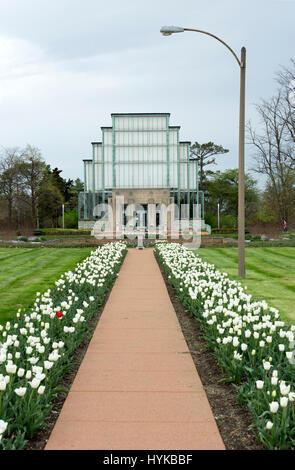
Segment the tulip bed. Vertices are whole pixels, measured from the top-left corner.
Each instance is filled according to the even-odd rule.
[[[237,392],[238,403],[247,404],[253,416],[252,428],[258,439],[269,449],[295,449],[295,360],[294,347],[295,325],[290,326],[280,319],[279,312],[264,301],[254,301],[239,282],[229,279],[228,275],[219,271],[211,264],[205,262],[191,251],[176,243],[157,243],[155,253],[161,264],[169,282],[176,291],[180,301],[191,314],[200,322],[204,338],[212,350],[227,377],[225,380],[233,384]]]
[[[52,407],[52,400],[60,391],[58,384],[64,374],[71,366],[71,356],[73,352],[82,341],[88,329],[87,323],[100,306],[114,281],[126,253],[126,243],[115,242],[104,245],[94,251],[72,271],[65,272],[55,283],[55,287],[41,295],[38,291],[33,307],[27,312],[18,311],[15,320],[6,323],[4,327],[0,325],[0,450],[8,450],[23,449],[28,438],[32,438],[37,430],[41,428]]]

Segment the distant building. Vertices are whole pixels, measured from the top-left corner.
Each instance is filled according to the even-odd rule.
[[[191,142],[179,140],[180,126],[170,126],[170,113],[144,113],[118,114],[111,114],[112,120],[112,127],[101,127],[102,138],[100,142],[92,142],[92,159],[84,159],[84,192],[79,194],[79,228],[92,228],[97,220],[101,218],[101,212],[97,210],[98,205],[105,203],[111,207],[114,215],[118,209],[115,204],[119,196],[124,197],[124,206],[120,207],[119,223],[121,228],[128,225],[127,206],[133,206],[133,229],[145,229],[151,228],[157,230],[163,223],[161,206],[175,203],[179,208],[181,204],[189,204],[190,209],[182,217],[192,217],[192,211],[193,203],[197,203],[199,197],[197,179],[197,162],[190,159],[190,148]]]

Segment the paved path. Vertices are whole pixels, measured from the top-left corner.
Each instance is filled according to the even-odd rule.
[[[151,249],[140,250],[130,249],[127,255],[89,346],[46,447],[46,450],[58,449],[111,450],[161,450],[225,449],[204,391],[183,335],[161,274]]]

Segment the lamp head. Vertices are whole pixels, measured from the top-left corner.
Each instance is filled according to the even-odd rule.
[[[177,33],[185,31],[184,30],[184,28],[175,26],[163,26],[160,30],[160,31],[164,36],[168,36],[174,34],[172,33]]]

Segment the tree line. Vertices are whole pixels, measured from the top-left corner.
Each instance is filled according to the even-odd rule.
[[[65,224],[69,227],[76,227],[78,218],[77,209],[78,193],[83,190],[83,182],[78,178],[74,181],[70,179],[65,179],[61,177],[62,170],[50,167],[45,161],[39,148],[28,144],[25,148],[3,148],[0,154],[0,223],[2,227],[16,229],[26,226],[35,229],[45,227],[58,227],[63,203],[65,207]]]
[[[263,99],[255,106],[260,121],[256,129],[250,121],[247,125],[247,143],[255,163],[254,167],[245,174],[245,193],[246,225],[271,225],[281,229],[284,220],[290,226],[295,225],[295,62],[292,58],[288,67],[281,67],[275,78],[277,89],[274,95],[269,99]],[[0,154],[0,224],[8,225],[17,228],[29,222],[34,228],[43,227],[58,227],[62,204],[64,204],[66,213],[66,227],[76,227],[78,218],[77,209],[78,192],[83,191],[83,182],[78,178],[74,181],[70,179],[66,180],[61,176],[62,170],[50,167],[43,158],[39,148],[29,145],[24,148],[4,148]],[[213,171],[211,165],[215,165],[217,156],[228,154],[229,150],[212,142],[203,143],[195,142],[191,148],[191,158],[199,161],[199,190],[203,192],[205,203],[205,219],[212,227],[217,227],[217,208],[219,204],[221,227],[237,227],[238,201],[238,169],[228,169],[224,171]],[[252,175],[253,173],[265,177],[265,189],[259,189],[257,181]]]

